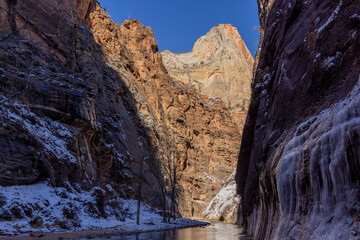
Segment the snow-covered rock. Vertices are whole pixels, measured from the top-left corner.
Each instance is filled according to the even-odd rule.
[[[218,220],[233,223],[237,222],[237,216],[240,200],[240,196],[236,193],[235,170],[226,182],[223,187],[216,196],[212,199],[207,207],[203,213],[204,219],[214,220]]]

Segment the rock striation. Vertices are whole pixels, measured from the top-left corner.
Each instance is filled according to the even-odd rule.
[[[236,178],[239,192],[242,196],[243,221],[248,232],[256,239],[358,239],[360,235],[359,152],[359,100],[360,69],[359,65],[360,31],[360,5],[354,1],[339,0],[335,1],[298,1],[258,0],[261,29],[261,44],[255,61],[258,63],[252,88],[253,91],[247,121],[244,129]]]
[[[70,192],[89,191],[95,202],[90,203],[88,212],[97,218],[107,218],[107,208],[121,209],[119,198],[136,198],[140,172],[143,167],[143,200],[153,204],[161,199],[161,186],[165,191],[167,200],[171,195],[171,182],[172,170],[176,169],[176,196],[178,213],[184,217],[200,217],[211,200],[219,192],[236,166],[236,160],[239,151],[240,135],[225,102],[218,98],[210,99],[202,95],[191,85],[172,81],[164,66],[152,30],[135,20],[127,21],[121,25],[115,24],[95,0],[35,1],[0,0],[0,73],[1,77],[0,92],[0,147],[1,157],[0,186],[37,184],[44,181],[55,187],[61,187]],[[5,196],[0,204],[0,221],[17,220],[31,221],[31,215],[17,213],[31,212],[32,205],[16,205],[13,212],[4,208],[9,205]],[[78,227],[79,221],[68,220],[75,214],[65,214],[62,219],[50,219],[53,225],[70,229]],[[48,212],[36,209],[44,218],[49,216]]]
[[[254,61],[246,46],[235,27],[229,24],[219,24],[211,29],[208,33],[197,40],[191,52],[188,53],[176,54],[167,50],[162,51],[163,61],[171,77],[182,82],[193,84],[199,92],[207,95],[210,97],[219,97],[223,99],[226,105],[230,110],[234,120],[238,125],[241,132],[246,119],[246,114],[250,100],[251,90],[251,84],[253,65]]]

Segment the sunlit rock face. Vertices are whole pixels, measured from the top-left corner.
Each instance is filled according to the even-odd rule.
[[[201,217],[208,204],[218,193],[235,168],[239,150],[240,136],[236,125],[231,119],[231,114],[224,102],[217,98],[211,99],[198,93],[193,86],[172,80],[165,69],[152,30],[135,20],[127,21],[120,25],[114,23],[95,1],[44,1],[10,1],[0,0],[0,73],[1,77],[0,92],[0,186],[25,185],[48,181],[51,186],[64,187],[68,191],[89,191],[94,188],[106,189],[99,194],[100,209],[96,205],[93,210],[101,212],[100,217],[107,218],[104,208],[119,197],[135,198],[138,184],[139,166],[144,159],[144,171],[143,198],[151,203],[159,203],[160,189],[154,175],[154,166],[165,169],[170,158],[177,167],[177,211],[184,217]],[[166,192],[171,192],[168,174],[162,171],[162,183],[167,184]],[[109,185],[114,190],[110,195],[104,192]],[[76,221],[69,221],[70,229],[76,228]],[[7,209],[0,209],[0,219],[2,215]],[[4,219],[16,219],[10,214]]]
[[[161,52],[163,62],[170,76],[176,81],[180,81],[194,86],[200,93],[204,94],[213,101],[217,99],[222,99],[226,107],[230,110],[232,121],[236,123],[241,135],[246,119],[251,92],[251,81],[253,74],[253,59],[245,44],[241,38],[236,28],[229,24],[219,24],[211,29],[208,33],[197,40],[191,52],[187,53],[176,54],[168,50]],[[236,222],[239,198],[236,194],[235,189],[234,175],[226,183],[222,189],[211,201],[203,213],[203,217],[213,220],[223,220],[229,222]]]
[[[232,114],[234,120],[238,125],[241,132],[245,122],[248,106],[250,101],[252,72],[253,68],[253,59],[245,44],[241,38],[236,28],[229,24],[219,24],[211,29],[208,33],[197,40],[191,52],[179,54],[175,54],[167,50],[162,52],[163,62],[171,77],[186,83],[194,84],[197,90],[210,97],[221,97],[225,102]]]
[[[235,168],[239,150],[240,136],[236,125],[231,119],[231,114],[226,105],[221,99],[217,98],[210,99],[206,96],[200,94],[192,85],[172,80],[164,66],[151,28],[144,26],[136,20],[127,21],[120,25],[114,24],[109,16],[98,6],[96,11],[91,14],[91,24],[96,40],[101,46],[109,65],[124,77],[125,83],[133,94],[138,115],[143,125],[147,127],[148,133],[153,144],[158,150],[158,158],[166,165],[170,157],[174,158],[177,166],[178,184],[177,197],[179,213],[184,217],[193,217],[202,218],[204,211],[210,202],[221,189]]]
[[[327,1],[313,0],[311,1],[258,1],[259,5],[262,37],[257,60],[257,66],[248,118],[244,130],[236,177],[239,191],[242,195],[242,207],[245,226],[255,239],[359,239],[360,205],[359,176],[360,162],[359,155],[360,141],[359,115],[360,31],[360,5],[353,1]]]

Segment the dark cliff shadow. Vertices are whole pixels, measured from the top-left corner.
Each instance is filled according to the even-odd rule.
[[[7,1],[8,8],[0,8],[0,16],[7,16],[8,21],[2,21],[0,36],[0,72],[1,76],[0,89],[1,100],[0,133],[1,166],[0,171],[0,186],[12,185],[31,184],[48,179],[53,186],[79,190],[88,190],[97,186],[104,188],[108,183],[124,198],[137,198],[139,180],[143,178],[142,193],[142,200],[147,200],[154,204],[164,201],[161,190],[165,187],[161,173],[158,169],[157,146],[153,145],[151,137],[139,116],[133,95],[118,72],[109,66],[88,25],[88,19],[82,20],[78,17],[74,19],[65,19],[68,15],[66,6],[61,13],[56,7],[43,11],[37,1]],[[94,8],[90,5],[85,17],[88,18],[89,14]],[[30,19],[32,12],[38,12],[37,18]]]

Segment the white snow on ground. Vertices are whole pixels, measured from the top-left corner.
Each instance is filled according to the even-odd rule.
[[[74,231],[100,229],[115,227],[123,228],[127,232],[135,231],[158,230],[171,227],[180,227],[193,226],[199,224],[199,222],[185,219],[178,219],[170,223],[164,223],[162,216],[156,213],[155,210],[145,204],[141,204],[141,208],[140,225],[136,225],[136,213],[137,201],[121,199],[122,209],[118,211],[126,218],[120,220],[113,214],[114,210],[109,207],[105,207],[105,211],[108,216],[104,218],[93,215],[88,209],[89,203],[97,204],[93,192],[96,190],[104,191],[99,188],[95,188],[88,192],[75,192],[71,193],[63,188],[52,188],[46,183],[40,183],[35,185],[23,186],[0,187],[0,196],[5,196],[7,204],[0,209],[0,216],[3,216],[5,210],[9,210],[15,206],[32,206],[32,217],[25,216],[26,214],[22,213],[24,219],[14,219],[10,221],[0,221],[0,235],[11,235],[25,233],[35,231],[51,232],[56,231]],[[60,228],[56,221],[70,221],[64,217],[64,209],[68,206],[72,206],[76,211],[78,217],[75,219],[79,226],[71,226],[67,229]],[[43,224],[37,227],[31,226],[29,222],[37,216],[42,218]],[[112,188],[108,185],[108,192]]]
[[[236,193],[235,171],[229,176],[227,182],[217,195],[213,198],[204,212],[203,215],[206,219],[213,220],[218,220],[222,217],[224,217],[224,220],[227,221],[232,217],[237,214],[237,210],[240,202],[240,197]]]

